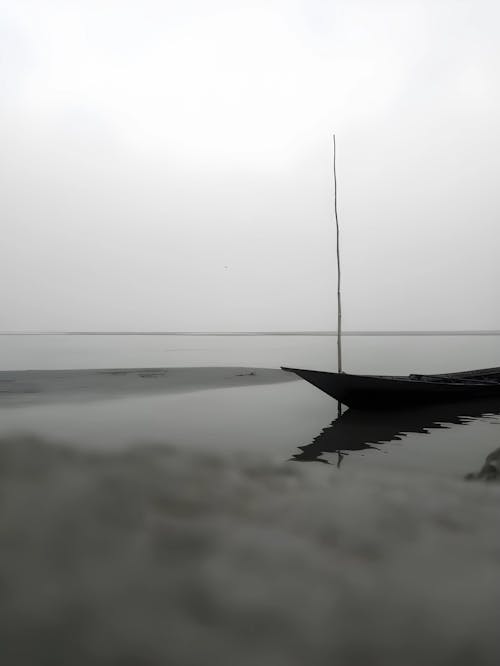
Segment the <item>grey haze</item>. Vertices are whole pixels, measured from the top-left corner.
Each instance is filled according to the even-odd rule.
[[[500,275],[498,256],[500,192],[499,4],[488,0],[332,0],[200,1],[4,0],[0,2],[0,291],[0,330],[142,330],[242,331],[332,330],[336,325],[335,237],[332,213],[332,131],[337,134],[345,328],[353,330],[500,329],[500,314],[496,299]]]

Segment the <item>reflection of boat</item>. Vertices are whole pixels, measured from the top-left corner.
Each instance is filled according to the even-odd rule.
[[[436,405],[409,409],[364,411],[361,415],[357,410],[347,410],[319,434],[310,444],[299,447],[302,452],[293,456],[293,460],[328,462],[320,457],[325,453],[337,453],[340,461],[345,454],[351,451],[361,451],[371,449],[379,450],[376,444],[400,440],[408,433],[417,433],[428,434],[429,429],[445,428],[453,424],[464,424],[488,414],[500,414],[499,400],[489,399],[478,401],[461,403]]]
[[[453,373],[428,375],[416,374],[405,376],[381,376],[359,375],[287,368],[281,369],[293,372],[340,402],[350,407],[360,409],[393,409],[397,407],[453,402],[494,397],[498,397],[498,405],[500,408],[500,367]]]

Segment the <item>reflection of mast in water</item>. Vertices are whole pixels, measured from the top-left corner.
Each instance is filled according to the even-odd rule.
[[[307,452],[304,450],[302,454],[296,454],[290,459],[293,461],[298,461],[303,462],[312,461],[319,462],[327,464],[333,464],[327,460],[323,458],[313,456],[309,457]],[[337,450],[336,453],[337,457],[337,461],[336,466],[339,469],[345,457],[348,453],[344,451]],[[364,448],[379,450],[377,447],[367,446]],[[302,449],[306,449],[309,447],[298,447]]]
[[[445,404],[402,410],[359,411],[350,409],[343,413],[308,444],[298,447],[302,451],[292,456],[292,460],[304,462],[313,461],[328,463],[329,461],[320,457],[325,453],[337,453],[337,467],[340,467],[343,458],[351,451],[379,450],[375,444],[401,440],[408,433],[429,434],[429,430],[448,428],[452,425],[461,425],[488,414],[500,414],[500,400],[486,400],[462,403]]]

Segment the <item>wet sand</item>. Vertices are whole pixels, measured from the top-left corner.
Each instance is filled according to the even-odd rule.
[[[89,452],[31,438],[0,439],[0,582],[0,643],[3,663],[13,666],[52,664],[91,665],[205,666],[209,664],[279,666],[360,666],[492,666],[500,661],[498,628],[500,532],[500,485],[478,481],[442,480],[377,471],[335,476],[327,465],[282,464],[261,453],[202,453],[164,445],[135,447],[117,452]]]
[[[175,368],[129,368],[77,370],[44,370],[0,371],[0,404],[7,407],[70,401],[90,401],[122,397],[169,393],[183,393],[211,389],[253,386],[293,381],[297,379],[293,374],[271,368],[227,367],[177,367]]]

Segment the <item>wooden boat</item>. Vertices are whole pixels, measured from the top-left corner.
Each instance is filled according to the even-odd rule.
[[[498,397],[500,407],[500,367],[442,374],[412,374],[405,376],[358,375],[339,372],[338,373],[282,367],[283,370],[293,372],[341,403],[355,409],[391,409],[416,405],[424,405]]]
[[[341,287],[339,224],[337,208],[336,149],[335,135],[333,135],[334,210],[336,227],[337,263],[337,359],[338,373],[282,367],[283,370],[293,372],[337,400],[340,403],[356,409],[391,409],[403,407],[411,407],[497,397],[500,405],[500,367],[443,374],[412,374],[405,376],[356,375],[342,372],[341,335]]]

